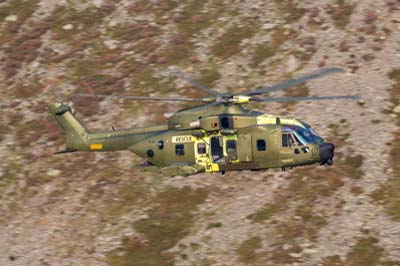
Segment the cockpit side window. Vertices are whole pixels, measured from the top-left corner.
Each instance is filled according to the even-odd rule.
[[[287,132],[283,132],[282,135],[282,146],[284,147],[288,147],[299,146],[303,145],[295,135],[291,133]]]
[[[289,147],[289,143],[288,136],[290,134],[286,133],[282,133],[282,146],[285,147]]]
[[[303,144],[298,138],[295,134],[292,134],[292,136],[294,139],[294,144],[298,146],[302,146]]]

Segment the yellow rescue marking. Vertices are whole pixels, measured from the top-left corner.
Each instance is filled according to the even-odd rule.
[[[214,163],[212,164],[211,165],[211,171],[214,172],[218,172],[219,170],[219,165]]]
[[[184,135],[180,136],[173,136],[172,139],[172,143],[185,143],[192,142],[194,141],[191,135]]]
[[[102,150],[103,149],[103,145],[101,144],[90,144],[90,149],[93,150]]]

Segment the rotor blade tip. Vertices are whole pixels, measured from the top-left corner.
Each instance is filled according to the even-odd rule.
[[[342,68],[337,67],[334,67],[326,69],[329,70],[331,72],[335,72],[342,73],[347,72]]]

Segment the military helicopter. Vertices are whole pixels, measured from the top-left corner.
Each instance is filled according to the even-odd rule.
[[[313,129],[310,125],[297,119],[272,115],[253,110],[245,109],[242,105],[251,102],[291,102],[341,99],[358,100],[359,96],[332,96],[286,97],[262,98],[257,96],[285,89],[299,85],[309,80],[321,77],[330,74],[344,72],[343,68],[324,68],[310,74],[274,85],[250,91],[237,93],[223,93],[210,89],[178,70],[174,74],[210,96],[201,98],[129,96],[81,94],[76,95],[80,97],[104,97],[124,99],[162,101],[195,102],[200,102],[200,105],[178,111],[169,118],[168,124],[164,125],[116,130],[101,132],[89,132],[79,120],[73,115],[71,107],[67,104],[59,103],[50,104],[49,109],[65,132],[66,144],[66,149],[55,153],[59,154],[80,151],[99,152],[123,150],[128,150],[145,159],[148,166],[166,175],[189,175],[204,172],[209,173],[236,170],[262,170],[272,168],[290,168],[312,164],[329,165],[333,163],[335,144],[325,142]]]

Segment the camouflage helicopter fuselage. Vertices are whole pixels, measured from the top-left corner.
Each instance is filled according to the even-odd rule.
[[[239,104],[194,107],[179,111],[172,116],[166,125],[99,132],[90,133],[72,113],[68,105],[57,103],[48,106],[51,112],[65,132],[66,140],[66,150],[59,153],[79,151],[100,152],[122,150],[129,150],[146,160],[150,166],[157,167],[164,175],[187,175],[202,172],[223,172],[233,170],[260,170],[272,168],[284,168],[313,164],[332,164],[334,153],[334,144],[326,143],[305,123],[295,119],[275,116],[245,109]]]

